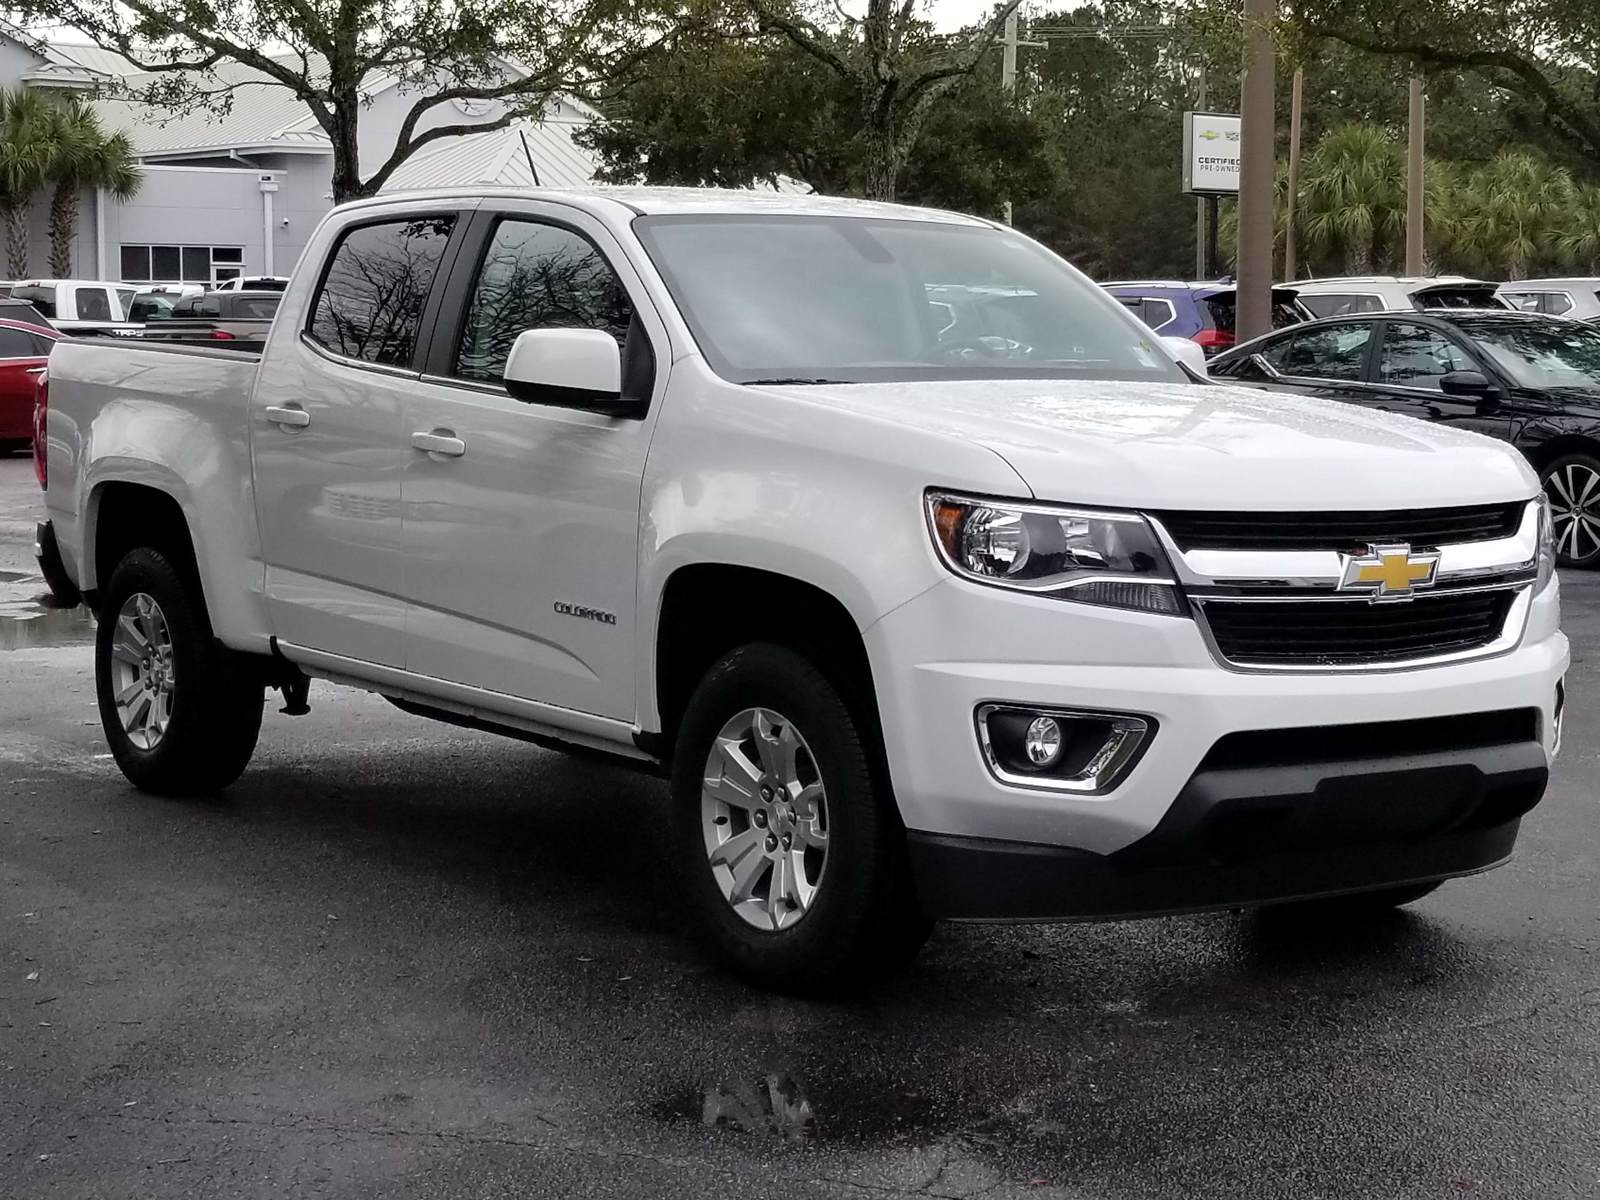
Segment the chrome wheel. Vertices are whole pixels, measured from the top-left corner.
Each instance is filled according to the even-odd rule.
[[[712,874],[726,902],[749,924],[766,932],[791,928],[807,914],[821,886],[828,856],[828,819],[826,794],[815,759],[801,733],[784,716],[767,708],[751,708],[738,713],[723,726],[713,743],[706,762],[701,793],[701,824]]]
[[[148,752],[158,747],[170,724],[175,677],[172,638],[163,612],[152,597],[139,591],[129,596],[118,613],[111,640],[113,697],[120,724],[134,747]]]
[[[1585,560],[1600,552],[1600,473],[1580,462],[1568,462],[1560,466],[1546,478],[1545,486],[1550,505],[1556,553],[1563,558],[1570,560]]]

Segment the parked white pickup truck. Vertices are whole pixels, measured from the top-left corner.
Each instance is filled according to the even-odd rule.
[[[1033,241],[989,222],[945,213],[810,197],[626,189],[591,193],[450,191],[356,203],[332,212],[311,240],[261,354],[95,340],[60,344],[47,374],[47,507],[66,570],[100,612],[97,688],[106,738],[129,780],[157,793],[217,789],[237,778],[253,753],[268,685],[303,710],[308,675],[379,692],[409,711],[671,770],[673,805],[663,856],[681,868],[694,915],[734,965],[775,986],[826,988],[861,980],[914,952],[934,919],[1082,919],[1344,897],[1352,912],[1401,902],[1506,860],[1557,751],[1567,654],[1541,489],[1518,454],[1486,438],[1342,405],[1211,385],[1182,369],[1119,303]]]

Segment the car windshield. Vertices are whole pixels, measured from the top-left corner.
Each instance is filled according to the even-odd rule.
[[[1480,348],[1519,385],[1532,388],[1578,388],[1600,391],[1600,332],[1584,323],[1551,320],[1478,327],[1471,331]]]
[[[929,221],[740,214],[644,217],[634,225],[713,369],[735,382],[858,382],[1061,377],[1184,382],[1186,377],[1152,334],[1115,301],[1032,241],[991,227]]]

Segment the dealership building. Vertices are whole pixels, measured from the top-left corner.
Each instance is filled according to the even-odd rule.
[[[289,274],[317,222],[332,205],[332,148],[307,107],[287,90],[236,64],[218,69],[223,83],[231,86],[231,101],[223,111],[172,112],[108,96],[150,81],[126,61],[97,47],[36,39],[18,29],[0,24],[0,86],[76,91],[91,101],[106,128],[128,134],[145,174],[138,195],[125,203],[90,189],[82,198],[73,258],[73,277],[141,283],[216,283],[239,274]],[[572,135],[596,117],[593,110],[573,99],[552,100],[539,120],[522,120],[500,129],[445,138],[423,147],[394,173],[384,191],[455,185],[580,186],[590,182],[597,166],[593,154],[574,143]],[[392,151],[401,122],[417,95],[393,77],[375,76],[366,80],[359,148],[362,174],[376,170]],[[421,124],[490,124],[504,115],[499,102],[457,101],[439,107]],[[30,274],[48,273],[47,195],[41,193],[34,204]]]

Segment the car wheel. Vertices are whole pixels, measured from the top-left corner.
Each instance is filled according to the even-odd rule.
[[[229,650],[214,639],[199,591],[160,552],[140,548],[128,554],[115,569],[103,593],[96,642],[96,686],[102,724],[112,755],[125,776],[139,789],[166,795],[202,794],[223,788],[239,777],[253,754],[262,718],[264,682],[246,658]]]
[[[1547,467],[1541,479],[1550,504],[1556,551],[1559,565],[1569,567],[1592,567],[1600,563],[1600,460],[1585,454],[1564,455]]]
[[[760,984],[790,991],[829,993],[855,989],[901,965],[913,955],[932,928],[916,904],[906,860],[904,833],[891,798],[878,782],[860,726],[837,687],[805,658],[776,645],[754,644],[733,651],[708,671],[687,706],[676,744],[672,792],[686,901],[714,946],[735,969]]]

